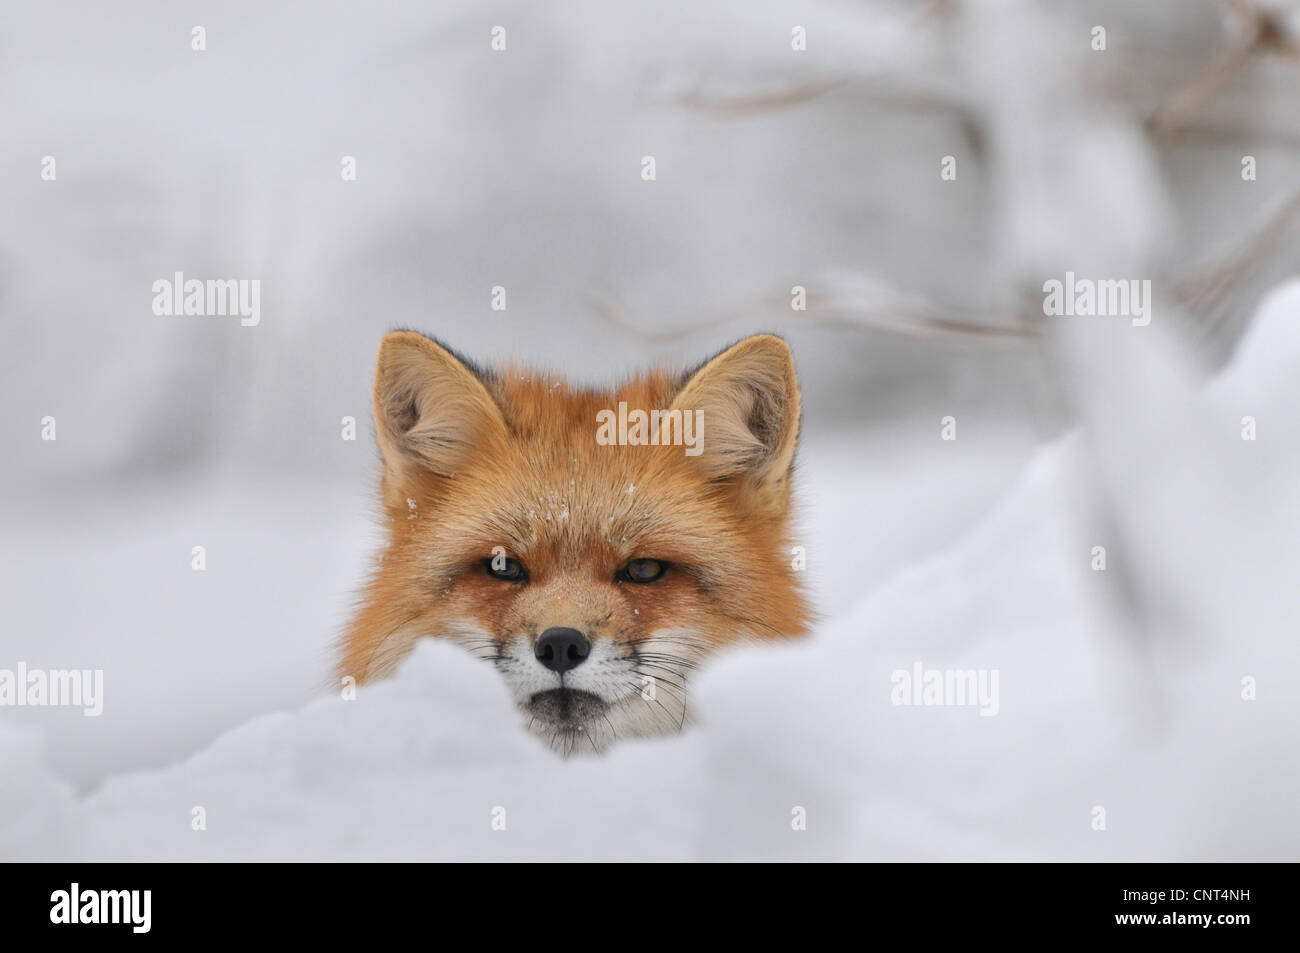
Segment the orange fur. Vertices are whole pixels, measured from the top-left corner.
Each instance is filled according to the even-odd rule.
[[[803,635],[810,615],[790,555],[790,477],[799,421],[799,394],[786,343],[769,334],[744,339],[688,376],[652,370],[607,391],[579,390],[559,378],[515,368],[496,373],[477,372],[438,344],[413,332],[390,333],[381,347],[374,396],[376,430],[384,462],[382,496],[388,539],[356,617],[342,641],[338,672],[361,681],[389,675],[420,637],[451,637],[504,670],[525,713],[543,670],[527,657],[539,634],[555,626],[569,626],[608,646],[601,663],[610,675],[595,692],[626,717],[607,721],[614,734],[649,734],[679,726],[685,719],[685,681],[696,663],[715,649],[743,639],[774,639]],[[631,408],[700,410],[703,422],[700,456],[688,456],[682,446],[607,446],[597,443],[597,413],[623,401]],[[618,570],[640,557],[667,564],[663,579],[643,585],[617,579]],[[526,583],[493,579],[484,566],[497,546],[527,569]],[[649,704],[642,689],[648,677],[661,685],[658,720],[624,709]],[[565,726],[547,723],[548,738],[566,737]]]

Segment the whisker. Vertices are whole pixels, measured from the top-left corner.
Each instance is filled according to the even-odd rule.
[[[657,653],[638,653],[637,658],[645,660],[662,662],[683,667],[689,669],[694,669],[698,668],[698,663],[676,656]]]
[[[646,700],[653,702],[659,706],[668,718],[670,725],[674,719],[673,715],[656,696]],[[682,698],[683,718],[682,723],[684,724],[685,701]],[[632,688],[637,689],[636,683],[632,683]]]
[[[651,643],[667,643],[683,645],[693,648],[706,650],[711,647],[707,640],[695,638],[676,638],[672,636],[654,635],[638,639],[628,640],[624,643],[633,646]]]
[[[638,669],[633,669],[634,673],[650,679],[657,685],[662,684],[673,687],[684,694],[686,687],[684,679],[680,682],[674,682],[667,676],[656,675],[651,673],[645,672]],[[669,676],[677,674],[665,669]]]

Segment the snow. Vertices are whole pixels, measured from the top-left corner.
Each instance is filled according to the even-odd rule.
[[[5,110],[0,373],[0,665],[104,670],[104,715],[49,708],[0,709],[0,858],[782,858],[1296,859],[1297,754],[1300,296],[1300,229],[1245,243],[1300,190],[1294,75],[1278,57],[1256,56],[1173,141],[1149,134],[1149,120],[1201,75],[1241,19],[1175,0],[1105,5],[1111,49],[1090,49],[1095,2],[942,5],[824,0],[798,5],[740,0],[633,5],[395,3],[361,18],[350,5],[234,3],[204,11],[208,50],[190,49],[191,13],[78,2],[6,10]],[[653,363],[688,367],[754,330],[783,333],[797,355],[804,423],[795,482],[818,631],[801,647],[738,651],[705,668],[691,686],[696,722],[682,737],[624,743],[604,757],[560,761],[522,732],[493,671],[445,645],[425,645],[395,679],[344,701],[329,676],[333,647],[375,551],[374,448],[367,422],[375,347],[395,325],[428,331],[486,365],[518,360],[523,374],[592,384]],[[1000,348],[921,333],[916,315],[1001,323],[1042,311],[1036,290],[1066,273],[1154,280],[1152,325],[1053,318],[1040,346]],[[260,324],[153,315],[151,283],[175,274],[261,280]],[[997,673],[998,710],[891,704],[893,674],[916,667]],[[1179,326],[1205,333],[1207,365],[1233,361],[1208,384],[1167,333]],[[508,25],[509,53],[491,52],[488,29]],[[808,50],[791,49],[792,17],[807,30]],[[786,94],[827,85],[827,94],[783,105]],[[789,310],[793,285],[806,288],[810,311]],[[36,439],[45,416],[57,417],[58,441]],[[36,174],[46,154],[58,158],[56,182]],[[952,155],[959,176],[940,181],[937,160]],[[495,287],[509,288],[509,311],[490,310]],[[658,180],[640,180],[645,154],[657,158]],[[938,439],[946,415],[957,418],[957,441]],[[191,570],[192,546],[206,547],[206,571]],[[1258,180],[1240,177],[1245,155],[1258,159]],[[357,179],[340,178],[342,157],[357,158]]]
[[[430,641],[389,682],[360,688],[354,701],[328,690],[294,711],[256,715],[174,764],[112,774],[92,792],[80,793],[46,763],[41,738],[31,726],[0,722],[0,856],[9,859],[939,859],[1166,860],[1293,859],[1300,848],[1297,699],[1300,665],[1295,579],[1300,578],[1300,439],[1293,422],[1300,399],[1300,281],[1270,295],[1230,367],[1209,385],[1200,385],[1156,327],[1127,332],[1103,387],[1084,373],[1085,426],[1039,448],[992,512],[960,539],[916,560],[832,613],[805,645],[738,649],[707,666],[690,688],[698,722],[679,737],[620,743],[607,756],[560,759],[523,732],[498,675],[454,646]],[[891,674],[915,666],[998,672],[998,714],[987,718],[974,707],[900,706],[891,701]],[[823,565],[819,591],[853,586],[853,566]],[[841,508],[838,515],[866,533],[872,513]],[[816,474],[820,455],[811,454],[804,471],[814,489],[835,485]],[[1258,419],[1258,440],[1241,440],[1241,416]],[[1094,545],[1107,545],[1107,570],[1092,569]],[[1258,698],[1243,700],[1245,677],[1257,679]],[[204,809],[205,830],[192,829],[195,807]]]

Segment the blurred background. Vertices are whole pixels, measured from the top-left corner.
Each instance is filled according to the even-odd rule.
[[[1042,315],[1042,282],[1066,273],[1153,281],[1154,326],[1205,376],[1227,363],[1264,297],[1300,271],[1300,18],[1295,4],[1204,0],[1001,0],[589,3],[8,3],[0,15],[1,388],[0,666],[104,668],[107,713],[3,710],[0,717],[40,731],[52,769],[85,791],[113,772],[166,764],[259,712],[294,708],[326,685],[331,650],[374,551],[375,461],[368,396],[378,340],[393,327],[418,328],[483,363],[514,360],[602,383],[654,362],[690,365],[749,332],[776,331],[793,344],[805,398],[801,496],[810,573],[820,611],[833,617],[893,573],[958,541],[996,505],[1038,447],[1087,418],[1091,393],[1106,386],[1116,346]],[[181,271],[187,277],[260,279],[262,320],[154,315],[152,283]],[[940,441],[940,419],[956,417],[959,440]],[[191,571],[191,547],[206,547],[207,571]],[[359,421],[356,441],[340,438],[344,416]],[[57,419],[57,441],[41,440],[43,417]],[[807,310],[791,308],[793,287],[806,288]],[[506,289],[506,310],[491,309],[494,286]],[[341,176],[343,157],[355,157],[355,181]]]

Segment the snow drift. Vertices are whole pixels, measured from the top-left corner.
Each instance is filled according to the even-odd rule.
[[[691,689],[699,724],[679,738],[621,743],[607,757],[559,760],[523,731],[495,672],[448,644],[424,644],[393,681],[362,689],[354,701],[324,696],[295,713],[257,717],[181,763],[162,770],[113,777],[84,799],[47,771],[33,735],[0,727],[0,855],[8,859],[1133,859],[1295,859],[1300,839],[1290,814],[1300,799],[1296,721],[1300,658],[1296,581],[1300,576],[1300,348],[1293,327],[1300,310],[1300,284],[1274,293],[1227,371],[1207,386],[1199,385],[1155,327],[1114,339],[1094,327],[1074,353],[1088,425],[1042,450],[993,514],[960,544],[891,578],[800,646],[738,650],[705,669]],[[972,706],[898,705],[893,674],[923,668],[997,672],[997,712],[988,717]],[[1089,376],[1087,354],[1101,340],[1111,358],[1105,381]],[[1258,427],[1255,441],[1241,438],[1246,416]],[[1096,546],[1107,547],[1106,569],[1096,570]]]

